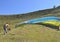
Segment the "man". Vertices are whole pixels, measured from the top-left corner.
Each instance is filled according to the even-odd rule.
[[[6,34],[8,30],[9,26],[9,24],[7,22],[6,25],[5,23],[3,27],[4,31],[4,34]]]

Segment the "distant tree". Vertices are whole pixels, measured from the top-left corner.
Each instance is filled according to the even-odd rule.
[[[53,7],[54,8],[56,8],[55,4]]]

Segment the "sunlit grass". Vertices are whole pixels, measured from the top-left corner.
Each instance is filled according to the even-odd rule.
[[[0,27],[1,25],[0,31],[1,29],[0,36],[0,42],[60,42],[60,31],[58,31],[54,29],[48,27],[42,26],[44,25],[31,24],[27,24],[23,26],[18,26],[20,27],[15,28],[15,25],[21,21],[22,20],[9,20],[10,25],[11,29],[11,31],[10,31],[5,35],[3,35],[3,24],[7,22],[5,21],[0,21]],[[51,23],[56,24],[58,22],[53,22],[55,21],[51,22],[53,21],[49,22],[46,22],[46,24],[49,23],[50,24]]]
[[[40,25],[35,25],[37,24],[33,25],[34,24],[30,25],[32,24],[27,24],[27,25],[16,28],[12,30],[8,33],[5,35],[0,34],[3,36],[0,37],[0,41],[3,42],[59,42],[60,40],[59,41],[60,37],[60,31],[55,31],[57,30],[53,29]]]

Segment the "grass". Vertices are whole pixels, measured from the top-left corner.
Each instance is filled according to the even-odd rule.
[[[0,37],[0,41],[3,42],[60,42],[59,38],[60,40],[60,31],[58,31],[54,29],[49,28],[41,25],[38,25],[34,24],[36,25],[30,24],[29,24],[21,27],[19,27],[17,28],[12,30],[8,33],[6,35],[0,34],[1,36]]]
[[[0,42],[60,42],[60,31],[55,30],[57,29],[52,29],[52,28],[41,25],[33,24],[26,24],[26,25],[15,28],[15,25],[18,23],[24,21],[22,20],[14,19],[16,20],[1,20],[0,23]],[[10,31],[5,35],[3,35],[3,24],[7,22],[5,21],[9,21],[10,27],[11,27],[11,31]]]

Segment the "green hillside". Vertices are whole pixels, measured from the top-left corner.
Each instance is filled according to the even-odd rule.
[[[60,6],[59,6],[55,8],[53,8],[42,10],[37,11],[23,14],[13,15],[0,15],[0,42],[60,42],[60,31],[57,31],[57,29],[52,29],[52,27],[49,27],[39,24],[40,25],[36,24],[27,24],[27,25],[16,28],[15,27],[16,24],[23,21],[32,19],[37,18],[39,18],[47,16],[55,16],[60,17]],[[10,31],[5,35],[3,35],[3,26],[7,21],[10,25],[11,29],[11,31]],[[55,28],[55,27],[54,26],[54,28]]]

